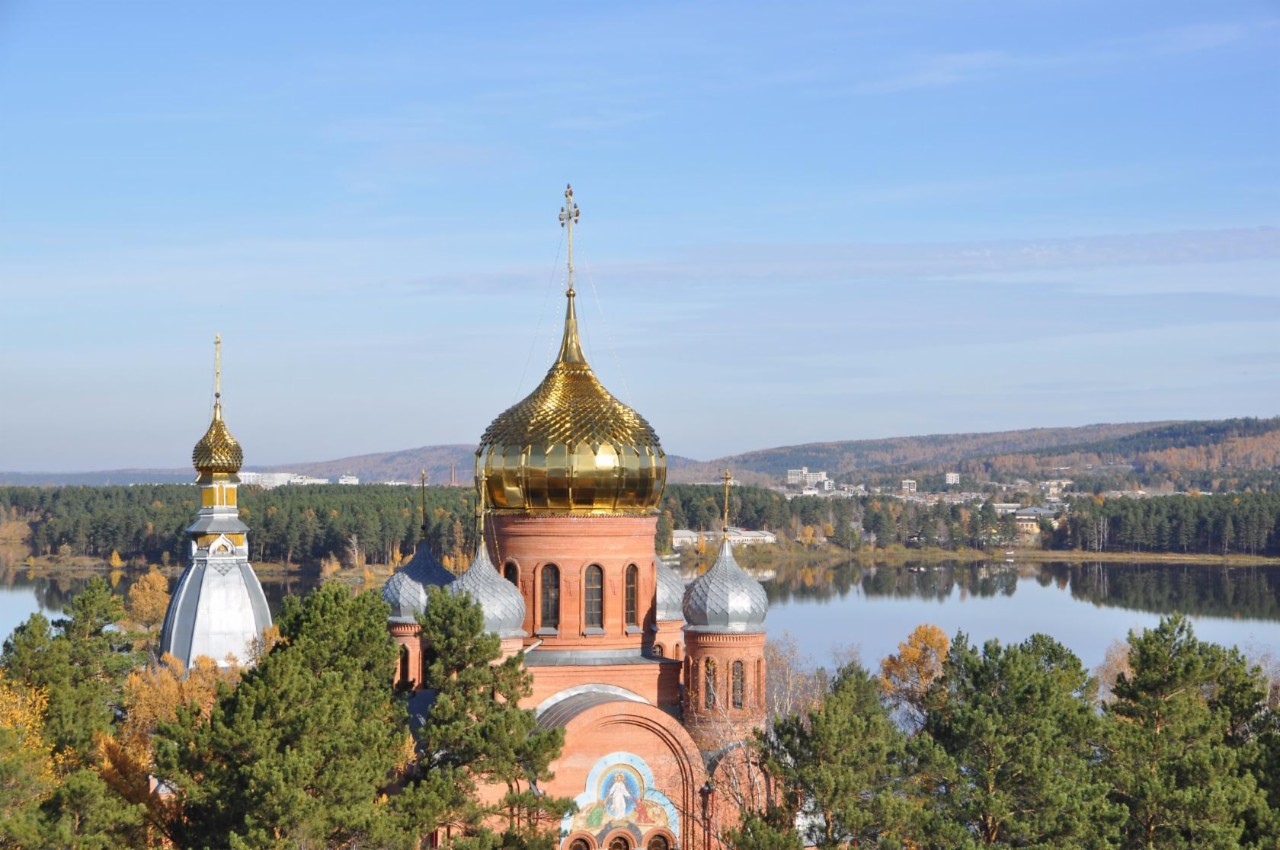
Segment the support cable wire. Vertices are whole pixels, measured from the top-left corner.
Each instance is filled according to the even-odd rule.
[[[622,386],[621,400],[628,406],[634,408],[633,397],[630,389],[627,370],[622,366],[622,362],[617,353],[616,339],[611,326],[606,319],[601,300],[595,282],[590,263],[584,261],[582,265],[584,273],[590,287],[598,314],[601,318],[600,324],[606,328],[606,340],[608,344],[610,357]]]
[[[552,292],[555,288],[556,273],[560,264],[559,260],[564,246],[565,240],[563,234],[558,243],[554,260],[544,288],[544,297],[542,305],[537,314],[538,318],[529,343],[526,359],[511,402],[512,406],[519,402],[523,396],[525,379],[532,360],[532,356],[538,344],[539,340],[544,338],[541,328],[550,312],[549,307]],[[554,347],[547,350],[552,358],[559,345],[559,338],[553,341]]]

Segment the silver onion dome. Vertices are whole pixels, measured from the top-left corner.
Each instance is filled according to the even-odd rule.
[[[655,619],[660,622],[667,621],[678,621],[683,620],[682,608],[685,591],[685,584],[679,575],[660,559],[655,557],[657,578]]]
[[[385,584],[382,591],[382,599],[391,606],[390,622],[402,624],[417,623],[417,617],[426,611],[428,600],[428,588],[432,586],[446,587],[455,581],[455,576],[442,566],[431,554],[429,544],[425,540],[418,543],[413,558],[402,568],[394,573]]]
[[[450,587],[450,591],[455,594],[466,592],[483,609],[485,630],[496,633],[501,638],[526,637],[522,627],[527,613],[524,598],[516,586],[499,575],[482,540],[477,548],[477,553],[470,567]]]
[[[689,585],[684,594],[683,613],[687,628],[693,631],[712,632],[757,632],[761,630],[768,610],[767,596],[762,586],[738,565],[732,553],[732,549],[727,539],[723,543],[713,566]]]

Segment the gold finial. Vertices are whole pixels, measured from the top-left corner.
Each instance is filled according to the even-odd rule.
[[[420,469],[420,489],[421,539],[425,540],[427,535],[427,516],[426,493],[428,474],[425,469]]]
[[[729,512],[730,484],[732,477],[730,470],[726,468],[723,474],[724,486],[724,520],[723,524],[726,540],[729,529]]]
[[[573,191],[571,185],[567,184],[565,192],[566,201],[559,214],[560,225],[567,230],[568,285],[567,295],[570,299],[575,295],[574,282],[573,243],[573,227],[580,217],[580,211],[573,199]]]
[[[211,423],[206,433],[193,450],[193,465],[200,474],[233,474],[238,472],[243,460],[243,452],[238,443],[227,429],[223,419],[220,401],[221,350],[221,335],[215,334],[215,401]]]

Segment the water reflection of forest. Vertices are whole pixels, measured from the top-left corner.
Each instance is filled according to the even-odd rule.
[[[11,563],[0,563],[0,588],[29,589],[33,592],[38,607],[52,616],[60,614],[71,600],[80,592],[95,574],[107,579],[115,593],[123,595],[142,573],[121,571],[110,573],[78,570],[69,572],[57,572],[36,574],[28,571],[25,565],[17,565]],[[318,586],[319,580],[310,576],[273,576],[260,577],[268,604],[274,614],[279,612],[285,597],[293,595],[303,595]],[[171,592],[177,581],[177,574],[169,576]]]
[[[1051,563],[1017,565],[1002,563],[944,563],[939,565],[867,566],[851,562],[825,567],[807,565],[779,568],[773,580],[764,583],[772,604],[796,599],[823,600],[843,598],[856,588],[863,597],[908,598],[940,601],[951,598],[1013,596],[1020,580],[1034,581],[1042,587],[1054,586],[1071,594],[1073,598],[1100,604],[1162,614],[1177,611],[1193,615],[1280,620],[1280,567],[1218,567],[1199,565],[1100,563],[1091,564]]]

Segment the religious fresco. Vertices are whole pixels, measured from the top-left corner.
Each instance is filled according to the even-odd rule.
[[[644,837],[654,829],[665,829],[679,840],[679,821],[675,807],[665,795],[656,789],[653,773],[643,759],[631,753],[615,752],[599,758],[588,775],[585,791],[576,798],[577,812],[564,818],[561,825],[561,837],[576,833],[588,833],[595,837],[598,846],[604,846],[604,837],[620,829],[631,834],[634,846],[641,848]]]

